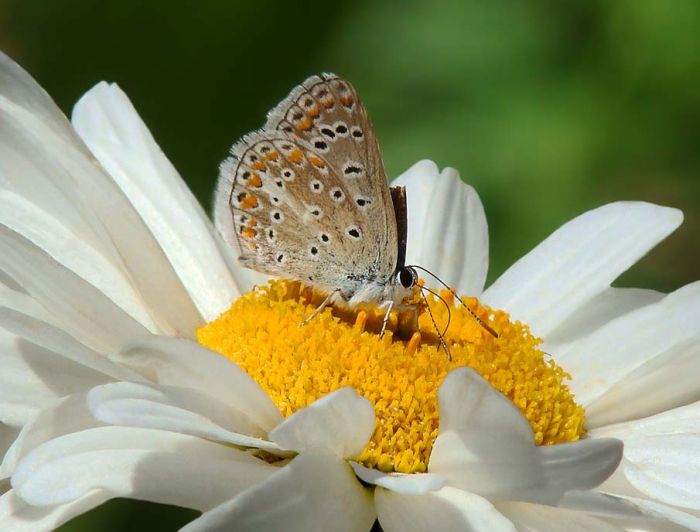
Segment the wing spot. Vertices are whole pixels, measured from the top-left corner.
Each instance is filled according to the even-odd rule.
[[[256,237],[258,232],[254,229],[247,227],[243,227],[240,232],[243,237],[248,240],[250,240]]]
[[[335,140],[336,136],[335,132],[334,131],[331,127],[327,126],[324,126],[320,128],[321,133],[326,137],[331,140]]]
[[[321,219],[323,216],[323,212],[321,208],[319,206],[315,205],[309,205],[311,206],[307,206],[307,209],[310,214],[316,219]]]
[[[325,153],[329,151],[329,147],[327,142],[321,138],[319,137],[315,137],[317,138],[312,139],[313,146],[321,153]]]
[[[284,184],[283,180],[279,179],[278,178],[275,182],[278,188],[283,189],[284,189]]]
[[[362,166],[359,162],[350,160],[346,162],[343,166],[343,174],[348,178],[356,178],[360,177],[364,175],[364,170]]]
[[[272,228],[268,228],[267,233],[267,238],[268,242],[273,243],[276,239],[276,231],[273,229]]]
[[[313,121],[312,119],[308,117],[304,117],[304,118],[298,125],[299,129],[303,131],[309,131],[313,126]]]
[[[364,196],[356,196],[355,201],[358,206],[359,207],[364,210],[365,209],[372,205],[372,199],[368,197]]]
[[[304,164],[304,156],[302,152],[299,148],[295,148],[289,153],[287,157],[289,161],[296,165],[303,166]]]
[[[354,99],[351,94],[347,93],[348,94],[342,94],[340,98],[340,100],[342,104],[346,109],[351,110],[353,109],[355,103]]]
[[[289,182],[293,181],[296,176],[295,172],[291,169],[287,168],[282,173],[282,175],[283,179]]]
[[[250,210],[254,210],[258,208],[259,204],[256,196],[252,194],[243,192],[237,196],[237,198],[240,208],[246,211]]]
[[[319,236],[319,240],[324,244],[328,244],[330,241],[330,236],[326,233],[320,233]]]
[[[350,237],[355,240],[359,240],[362,238],[361,233],[359,229],[360,228],[355,225],[350,225],[346,230],[346,234]]]
[[[246,186],[250,188],[261,188],[263,184],[262,180],[258,174],[254,174],[252,178],[248,180]]]
[[[341,121],[338,121],[333,124],[334,129],[336,133],[339,137],[347,137],[348,135],[348,128],[345,122]]]
[[[277,255],[276,259],[277,263],[283,263],[285,260],[285,255],[280,253],[280,254]]]
[[[362,130],[359,126],[353,126],[351,129],[351,134],[354,139],[359,142],[361,142],[364,138],[364,134]]]
[[[319,249],[315,246],[311,246],[309,250],[311,256],[317,256],[319,252]]]
[[[345,196],[342,190],[338,187],[334,187],[334,188],[330,190],[330,195],[334,202],[341,203],[345,200]]]
[[[280,223],[284,220],[284,216],[281,211],[277,210],[273,210],[271,213],[271,219],[273,223]]]
[[[312,154],[309,154],[308,157],[309,160],[313,165],[315,167],[324,175],[328,173],[328,171],[326,167],[326,165],[323,160],[316,156]]]
[[[309,184],[311,190],[315,193],[320,193],[323,191],[324,187],[323,183],[319,180],[317,179],[313,179]]]
[[[272,196],[271,198],[271,202],[275,205],[279,205],[281,202],[280,198],[276,196]]]

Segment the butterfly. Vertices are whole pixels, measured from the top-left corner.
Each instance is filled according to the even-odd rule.
[[[214,213],[216,224],[227,243],[240,251],[239,261],[244,266],[263,273],[298,280],[328,295],[324,302],[309,319],[329,304],[351,307],[374,303],[386,309],[383,331],[390,312],[412,293],[418,281],[417,269],[405,265],[407,233],[406,193],[403,187],[389,188],[375,132],[366,110],[352,85],[334,74],[322,74],[307,79],[269,113],[263,129],[246,135],[231,148],[231,156],[222,163],[214,201]]]

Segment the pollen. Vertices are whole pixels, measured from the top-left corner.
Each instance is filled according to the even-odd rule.
[[[575,441],[584,435],[584,410],[576,402],[566,382],[571,377],[538,347],[542,340],[532,335],[524,323],[510,321],[507,313],[486,307],[473,298],[463,299],[470,310],[499,334],[494,338],[448,290],[441,294],[449,308],[450,324],[444,336],[450,355],[441,347],[433,320],[441,331],[448,322],[446,303],[429,297],[426,304],[416,295],[412,301],[418,311],[391,315],[385,335],[379,337],[384,312],[373,308],[349,310],[327,308],[302,327],[298,326],[323,302],[324,295],[291,281],[274,281],[237,299],[229,310],[196,332],[199,343],[221,354],[241,367],[266,391],[283,414],[288,416],[340,387],[350,387],[373,404],[376,416],[374,433],[362,453],[355,458],[366,466],[386,472],[418,473],[426,471],[432,447],[439,431],[438,390],[448,372],[457,367],[471,367],[514,403],[531,424],[535,444],[546,445]]]

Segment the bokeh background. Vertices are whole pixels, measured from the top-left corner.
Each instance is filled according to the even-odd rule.
[[[490,281],[562,223],[591,208],[616,200],[644,200],[682,208],[686,217],[685,225],[616,282],[618,286],[643,286],[669,291],[700,277],[700,3],[695,0],[460,1],[298,2],[263,0],[195,1],[0,0],[0,48],[22,64],[47,90],[68,115],[79,96],[100,80],[115,81],[125,90],[164,150],[202,203],[208,207],[219,164],[234,140],[262,124],[266,112],[309,74],[330,70],[347,78],[357,87],[375,124],[389,176],[394,177],[420,159],[431,158],[441,166],[454,166],[481,194],[489,220],[491,239]],[[63,531],[174,530],[197,514],[191,511],[118,499],[64,526]]]

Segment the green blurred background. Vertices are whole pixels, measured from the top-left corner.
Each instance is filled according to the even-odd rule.
[[[208,206],[219,163],[234,140],[263,123],[265,113],[310,73],[333,71],[351,80],[358,89],[375,124],[389,176],[394,177],[420,159],[431,158],[441,166],[454,166],[481,194],[489,220],[491,236],[491,281],[560,224],[588,209],[619,199],[644,200],[682,208],[687,219],[680,229],[616,283],[620,286],[644,286],[669,291],[700,277],[700,4],[695,0],[650,0],[369,2],[178,1],[0,0],[0,47],[32,73],[68,114],[77,98],[99,80],[115,81],[125,90],[162,147],[203,204]],[[74,521],[62,530],[175,529],[197,514],[184,510],[120,499]]]

